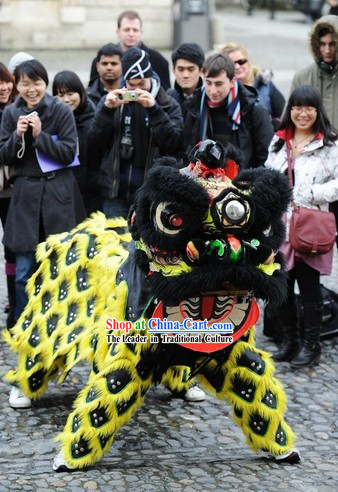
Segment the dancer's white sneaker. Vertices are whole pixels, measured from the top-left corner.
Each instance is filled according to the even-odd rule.
[[[10,393],[9,400],[9,404],[12,408],[16,409],[17,408],[30,408],[31,406],[31,401],[18,387],[12,386]]]
[[[270,453],[266,453],[266,455],[270,458],[275,459],[273,460],[277,463],[285,463],[294,464],[299,463],[302,459],[300,453],[297,448],[295,448],[290,451],[280,455],[273,455]]]
[[[67,463],[66,459],[62,450],[61,450],[54,458],[52,467],[54,471],[59,472],[66,472],[74,469]]]
[[[206,397],[206,395],[204,391],[200,388],[197,386],[193,386],[185,393],[184,398],[186,401],[195,402],[204,401]]]

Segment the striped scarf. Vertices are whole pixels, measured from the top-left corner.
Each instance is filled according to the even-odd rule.
[[[237,80],[235,80],[234,85],[230,90],[227,99],[227,108],[229,120],[229,125],[232,130],[237,130],[241,122],[240,102],[239,97],[238,91],[239,85]],[[212,102],[210,105],[206,97],[205,89],[203,86],[202,91],[202,95],[200,105],[200,117],[199,134],[199,138],[201,141],[207,139],[207,131],[210,120],[210,116],[209,105],[212,106]]]

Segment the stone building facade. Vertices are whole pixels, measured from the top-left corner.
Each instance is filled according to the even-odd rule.
[[[0,0],[0,39],[1,49],[13,50],[46,49],[84,49],[95,48],[115,38],[116,23],[117,17],[123,10],[130,9],[137,10],[143,19],[144,41],[151,46],[161,49],[170,48],[172,43],[173,27],[173,0]]]

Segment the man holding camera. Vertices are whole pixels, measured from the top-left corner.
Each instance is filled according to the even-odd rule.
[[[183,131],[183,122],[181,110],[179,104],[164,91],[158,78],[153,73],[148,54],[139,48],[131,48],[122,56],[122,72],[125,83],[124,87],[112,91],[100,102],[92,126],[90,136],[91,144],[103,153],[100,171],[101,194],[103,198],[103,210],[108,217],[117,216],[126,217],[136,191],[142,185],[146,173],[152,164],[154,158],[164,155],[174,155],[180,148]]]

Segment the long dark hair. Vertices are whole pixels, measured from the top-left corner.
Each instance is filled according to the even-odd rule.
[[[17,93],[15,85],[15,79],[13,75],[1,61],[0,63],[0,80],[2,80],[6,82],[12,82],[13,84],[13,88],[8,101],[6,105],[8,105],[12,103]]]
[[[315,88],[309,85],[302,85],[302,86],[295,88],[291,94],[284,112],[280,126],[280,130],[294,130],[295,126],[291,119],[291,108],[295,106],[310,106],[316,108],[317,112],[317,117],[313,125],[313,130],[316,134],[319,132],[323,134],[323,139],[324,145],[332,146],[334,141],[337,140],[337,132],[331,124],[325,111],[319,91]],[[273,148],[273,152],[278,152],[283,146],[285,141],[283,139],[279,139],[275,144]]]
[[[68,70],[64,70],[56,74],[53,82],[52,90],[54,97],[59,93],[63,94],[67,92],[77,92],[80,96],[80,103],[78,107],[75,111],[77,114],[82,112],[85,107],[87,103],[87,94],[85,89],[80,79],[76,73]]]

